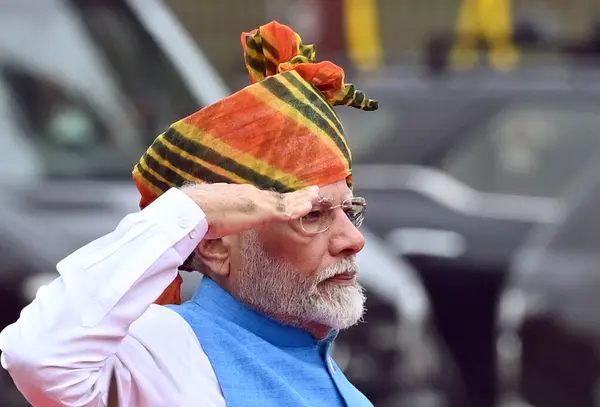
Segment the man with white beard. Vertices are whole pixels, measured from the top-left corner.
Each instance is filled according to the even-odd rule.
[[[263,247],[257,230],[253,230],[241,234],[241,254],[242,264],[240,268],[239,286],[235,296],[241,301],[287,324],[300,325],[307,320],[315,324],[321,324],[327,331],[328,328],[343,329],[354,325],[363,315],[365,298],[362,286],[355,280],[358,270],[354,257],[344,257],[312,276],[307,276],[291,264],[269,252]]]
[[[140,212],[126,216],[113,232],[90,243],[58,263],[59,278],[40,290],[34,301],[24,309],[18,321],[0,333],[1,361],[31,405],[46,407],[76,407],[106,406],[113,376],[121,406],[292,407],[339,406],[364,407],[373,405],[348,381],[330,356],[330,348],[339,330],[355,325],[363,316],[365,297],[357,278],[356,254],[365,246],[359,230],[367,203],[352,194],[351,154],[333,105],[348,105],[364,110],[377,110],[377,103],[344,82],[344,70],[330,62],[314,63],[314,47],[302,44],[300,37],[288,27],[272,22],[242,36],[245,59],[253,84],[218,103],[177,122],[155,140],[134,169],[133,176],[141,195]],[[179,269],[200,271],[204,276],[194,297],[181,305]]]

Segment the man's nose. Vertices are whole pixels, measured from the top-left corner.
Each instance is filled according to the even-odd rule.
[[[334,257],[355,255],[363,249],[365,244],[365,240],[362,234],[358,229],[350,220],[343,211],[339,210],[338,212],[337,209],[330,229],[330,254]]]

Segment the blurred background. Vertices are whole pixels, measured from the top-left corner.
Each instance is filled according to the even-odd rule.
[[[16,320],[21,309],[33,299],[38,288],[56,277],[55,263],[76,249],[111,230],[125,214],[137,210],[138,196],[130,176],[134,164],[152,140],[172,123],[250,83],[243,65],[240,34],[273,19],[293,26],[307,42],[317,44],[317,59],[330,59],[346,68],[347,79],[381,103],[379,113],[368,114],[339,108],[355,157],[356,193],[369,199],[369,211],[364,229],[368,245],[359,257],[362,281],[369,293],[367,322],[341,334],[335,348],[336,358],[348,377],[379,407],[600,407],[600,297],[600,216],[597,209],[600,193],[600,1],[591,0],[0,0],[0,329]],[[0,372],[0,407],[27,407],[4,370]],[[185,296],[194,291],[198,276],[185,273]]]

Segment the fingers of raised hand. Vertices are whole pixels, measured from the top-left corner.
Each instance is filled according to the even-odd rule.
[[[297,219],[309,213],[312,208],[312,206],[319,198],[319,188],[315,186],[284,194],[275,194],[275,208],[276,216],[282,220],[289,219]]]

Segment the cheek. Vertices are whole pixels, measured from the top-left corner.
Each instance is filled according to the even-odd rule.
[[[325,234],[307,238],[294,233],[266,233],[262,239],[265,250],[296,268],[304,276],[311,276],[317,273],[326,262],[328,252],[326,238]]]
[[[238,235],[234,236],[230,236],[223,238],[224,241],[228,247],[229,253],[227,260],[228,264],[229,270],[232,276],[237,276],[239,274],[239,270],[244,266],[244,262],[242,258],[241,247],[241,241]]]
[[[238,274],[240,269],[243,265],[243,261],[241,253],[240,249],[231,252],[228,261],[229,259],[229,263],[230,271],[234,274]]]

